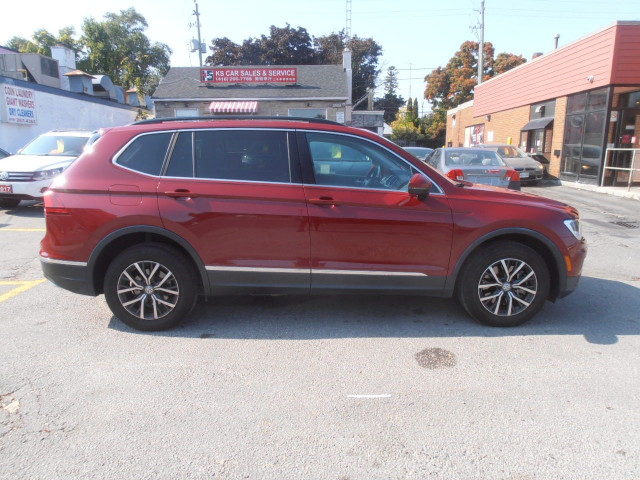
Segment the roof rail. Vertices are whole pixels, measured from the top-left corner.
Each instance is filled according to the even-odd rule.
[[[133,123],[130,125],[158,124],[168,122],[194,121],[227,120],[267,120],[290,121],[302,121],[312,123],[338,125],[343,125],[337,122],[329,120],[316,118],[282,116],[248,116],[244,115],[226,116],[203,116],[181,117],[177,117],[161,118],[142,120]]]

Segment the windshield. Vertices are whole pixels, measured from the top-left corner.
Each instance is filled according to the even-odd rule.
[[[512,146],[499,146],[497,151],[501,157],[506,158],[516,158],[527,157],[524,153],[516,147]]]
[[[56,135],[44,135],[37,138],[27,145],[20,153],[21,155],[58,156],[79,156],[82,152],[85,145],[88,139],[87,137]]]
[[[495,152],[483,150],[457,150],[452,151],[447,151],[445,163],[448,166],[505,166],[505,164]]]

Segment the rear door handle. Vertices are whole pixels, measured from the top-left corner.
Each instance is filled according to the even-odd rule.
[[[165,195],[172,198],[190,198],[197,197],[197,194],[195,194],[191,192],[187,189],[177,189],[173,191],[168,191],[164,192]]]
[[[308,199],[309,203],[316,205],[318,205],[339,206],[341,203],[331,197],[325,196],[321,196],[323,197]]]

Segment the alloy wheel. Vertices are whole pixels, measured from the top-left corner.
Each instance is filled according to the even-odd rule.
[[[166,316],[176,307],[179,297],[179,287],[175,276],[166,266],[154,261],[138,261],[128,266],[121,274],[118,280],[117,287],[118,298],[121,304],[130,314],[143,320],[156,320]]]
[[[531,305],[537,293],[538,285],[537,277],[532,267],[522,260],[511,258],[505,258],[495,262],[486,269],[481,276],[478,286],[478,294],[481,304],[491,313],[498,316],[512,316],[521,313]]]

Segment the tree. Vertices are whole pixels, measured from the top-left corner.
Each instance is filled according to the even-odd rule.
[[[419,111],[418,100],[416,96],[413,101],[413,105],[412,110],[414,118],[415,119],[419,119],[420,116]]]
[[[413,121],[415,118],[415,114],[413,108],[413,102],[412,98],[409,98],[407,102],[406,109],[406,118],[410,121],[414,122]]]
[[[152,43],[144,32],[148,26],[145,17],[132,8],[116,13],[107,13],[102,21],[91,18],[85,19],[82,27],[83,33],[81,40],[84,50],[78,63],[79,68],[93,74],[103,73],[109,76],[116,84],[128,87],[135,86],[141,93],[152,93],[151,89],[157,75],[165,75],[169,68],[171,49],[165,44],[156,42]]]
[[[80,50],[81,46],[79,42],[74,39],[75,31],[73,27],[70,26],[60,29],[57,36],[44,29],[38,29],[33,34],[31,40],[22,37],[14,36],[6,43],[7,47],[22,53],[38,53],[47,56],[51,56],[51,47],[60,44],[64,45],[76,51]]]
[[[225,37],[213,39],[211,45],[212,54],[206,58],[206,64],[214,66],[233,65],[298,65],[341,64],[344,49],[347,45],[344,31],[324,36],[311,38],[304,27],[293,28],[287,24],[281,28],[271,25],[268,35],[245,39],[241,44],[237,44]],[[383,50],[372,38],[363,39],[355,36],[347,43],[352,52],[353,90],[352,100],[356,100],[363,96],[369,88],[375,88],[375,80],[379,72],[378,62]]]
[[[398,86],[398,74],[397,70],[394,66],[390,66],[387,71],[383,84],[385,95],[381,98],[376,98],[374,101],[374,108],[377,110],[384,110],[384,121],[390,125],[395,119],[400,107],[404,105],[405,103],[404,99],[396,93]]]
[[[398,72],[395,66],[390,66],[387,70],[387,75],[386,75],[383,83],[384,89],[385,94],[396,95],[396,91],[398,87]]]
[[[439,145],[444,144],[446,127],[446,111],[472,99],[477,80],[478,52],[479,46],[477,42],[466,41],[449,61],[445,67],[438,67],[425,77],[427,84],[424,96],[431,104],[433,113],[424,120],[425,131],[430,138],[437,140]],[[485,42],[483,56],[483,81],[515,67],[527,61],[521,56],[509,53],[500,53],[494,58],[494,48],[490,42]]]
[[[497,55],[495,59],[493,67],[493,71],[495,75],[501,74],[526,62],[526,59],[522,56],[504,52]]]

